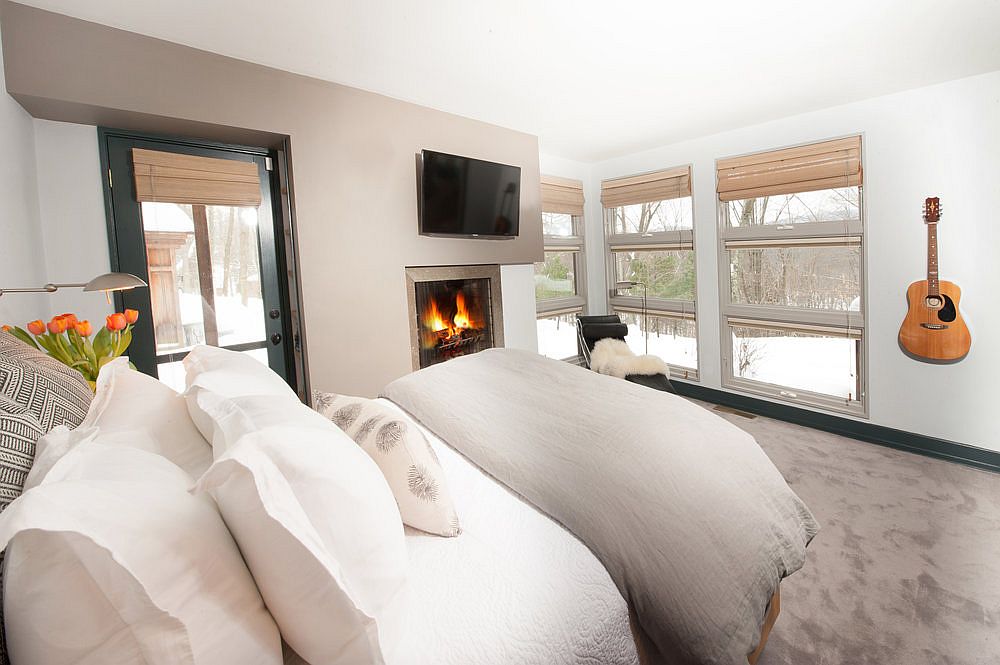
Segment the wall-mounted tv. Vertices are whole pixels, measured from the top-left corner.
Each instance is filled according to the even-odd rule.
[[[419,232],[423,235],[503,238],[518,236],[519,226],[520,167],[512,166],[427,150],[423,150],[418,192],[419,202]]]

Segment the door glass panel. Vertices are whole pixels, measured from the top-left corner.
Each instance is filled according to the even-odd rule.
[[[266,344],[265,315],[262,294],[258,229],[258,209],[251,207],[179,204],[159,202],[142,202],[141,209],[147,256],[157,358],[164,374],[173,372],[166,365],[177,359],[172,354],[182,353],[199,344],[227,347],[255,343]],[[266,350],[260,349],[260,354],[266,363]]]

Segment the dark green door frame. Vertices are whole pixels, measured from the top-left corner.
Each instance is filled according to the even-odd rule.
[[[136,199],[131,148],[142,148],[191,155],[253,162],[257,165],[261,183],[260,223],[258,227],[262,293],[265,313],[278,312],[278,317],[265,316],[266,341],[260,343],[242,344],[233,350],[267,349],[269,365],[296,390],[299,382],[294,355],[294,329],[290,317],[295,310],[291,307],[287,280],[288,272],[279,195],[280,188],[273,165],[279,154],[266,149],[103,128],[98,128],[98,134],[112,270],[135,274],[149,282],[148,263],[140,206]],[[116,309],[130,308],[140,311],[133,343],[129,350],[130,359],[140,371],[157,377],[157,362],[150,289],[135,289],[114,294]],[[186,354],[182,352],[171,356],[169,360],[179,360]]]

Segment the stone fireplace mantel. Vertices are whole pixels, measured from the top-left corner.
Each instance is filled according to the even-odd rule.
[[[417,284],[429,282],[447,282],[463,280],[489,280],[489,333],[492,337],[487,347],[504,347],[502,299],[500,265],[436,266],[405,267],[412,369],[421,369],[421,314],[418,310]]]

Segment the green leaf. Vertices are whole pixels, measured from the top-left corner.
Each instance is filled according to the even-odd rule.
[[[130,345],[132,340],[132,335],[131,328],[124,330],[120,336],[118,347],[118,355],[123,355]]]
[[[111,351],[111,333],[106,327],[102,327],[93,339],[93,349],[98,359],[100,359],[108,356]]]
[[[38,345],[30,334],[26,331],[17,326],[13,326],[10,331],[12,335],[37,349],[39,349]]]

